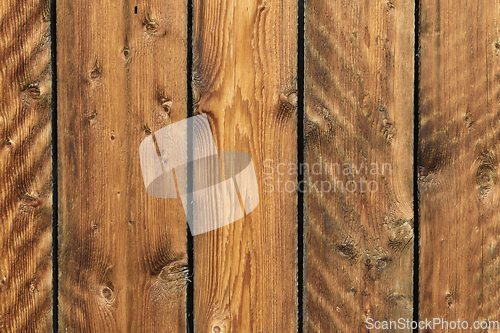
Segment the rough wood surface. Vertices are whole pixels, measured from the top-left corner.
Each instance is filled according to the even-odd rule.
[[[0,5],[0,186],[0,332],[50,332],[52,325],[52,248],[52,234],[51,131],[51,101],[52,89],[50,55],[49,1],[31,1],[5,0]]]
[[[60,0],[57,9],[58,47],[58,86],[59,186],[60,208],[59,231],[60,245],[59,318],[61,331],[88,332],[185,332],[186,236],[185,216],[180,200],[153,198],[147,195],[140,168],[139,147],[142,140],[156,130],[186,117],[186,74],[187,6],[185,1],[148,0],[137,3],[137,12],[133,1],[95,1],[91,3]]]
[[[500,279],[498,272],[500,257],[499,221],[500,217],[499,157],[500,153],[500,36],[500,2],[483,0],[468,2],[422,0],[420,12],[421,63],[420,82],[420,123],[419,162],[420,166],[419,183],[421,231],[420,278],[420,318],[442,318],[448,321],[467,320],[470,328],[475,320],[499,320]]]
[[[195,251],[195,332],[294,332],[297,326],[296,277],[297,256],[296,251],[296,192],[281,193],[264,185],[265,171],[264,163],[276,169],[278,163],[296,163],[296,100],[297,2],[288,0],[244,1],[195,0],[193,37],[194,51],[194,79],[195,113],[207,113],[219,151],[244,151],[252,156],[259,186],[260,204],[252,213],[231,225],[194,237]],[[296,182],[296,175],[281,176],[281,181]]]
[[[306,161],[309,166],[308,182],[310,186],[305,197],[306,216],[304,298],[304,332],[354,332],[365,331],[368,318],[375,320],[394,320],[412,317],[413,288],[413,99],[414,43],[414,2],[410,0],[384,1],[341,1],[309,0],[306,7],[305,54],[305,117]],[[347,174],[346,166],[352,168],[351,174]],[[317,188],[311,186],[317,181]]]

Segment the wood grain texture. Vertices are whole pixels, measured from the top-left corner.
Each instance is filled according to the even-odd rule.
[[[474,320],[499,320],[500,280],[498,275],[500,258],[500,185],[499,157],[500,153],[500,38],[500,1],[480,1],[467,2],[423,0],[421,4],[420,38],[421,42],[420,103],[419,182],[421,227],[420,318],[438,317],[447,320],[468,320],[471,327]]]
[[[413,299],[413,155],[414,2],[410,0],[384,1],[342,1],[309,0],[306,7],[305,54],[305,151],[309,172],[306,177],[309,187],[305,196],[306,220],[305,229],[304,332],[355,332],[366,331],[365,323],[370,317],[374,320],[395,320],[412,317]]]
[[[42,0],[16,1],[7,0],[0,3],[0,194],[0,332],[50,332],[52,325],[52,230],[51,133],[51,110],[52,90],[50,56],[49,1]]]
[[[263,184],[270,167],[276,168],[278,163],[296,163],[296,122],[297,2],[287,0],[243,0],[234,1],[194,0],[193,50],[194,54],[193,85],[196,114],[207,113],[218,149],[224,151],[243,151],[252,156],[259,186],[260,203],[254,211],[230,225],[195,237],[195,278],[195,332],[292,332],[297,329],[296,272],[297,261],[296,248],[296,191],[280,193]],[[281,180],[296,183],[296,175],[284,175]],[[274,173],[274,181],[278,180]]]
[[[59,139],[60,247],[59,316],[61,332],[185,332],[186,238],[186,220],[180,200],[156,199],[147,195],[140,168],[139,146],[143,139],[158,129],[186,117],[186,72],[187,6],[185,1],[150,0],[137,2],[113,1],[76,2],[69,0],[60,0],[57,7],[58,47],[58,133]]]

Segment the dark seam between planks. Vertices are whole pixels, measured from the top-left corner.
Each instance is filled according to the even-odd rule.
[[[187,233],[186,231],[187,240],[186,244],[187,248],[188,264],[188,274],[186,292],[186,332],[190,333],[194,333],[194,240],[186,222]],[[186,77],[187,81],[187,118],[194,116],[194,109],[192,85],[193,61],[193,0],[187,0],[187,73]],[[191,152],[190,146],[190,140],[187,140],[188,155]],[[187,184],[188,189],[193,187]],[[186,219],[190,217],[186,215]],[[190,202],[189,197],[187,202]]]
[[[59,332],[58,312],[59,304],[58,300],[59,294],[59,280],[58,278],[59,268],[58,226],[58,148],[57,144],[58,140],[57,129],[57,92],[57,34],[56,23],[57,21],[56,0],[50,0],[50,24],[51,46],[51,66],[52,70],[51,75],[52,82],[51,121],[52,130],[51,134],[52,146],[52,189],[53,193],[52,210],[52,298],[53,305],[52,312],[52,327],[53,332]]]
[[[413,321],[419,322],[419,295],[420,253],[420,236],[419,203],[418,180],[418,176],[420,163],[418,151],[419,145],[419,131],[420,127],[419,112],[420,107],[419,94],[420,82],[419,84],[420,60],[420,41],[419,37],[420,27],[420,4],[419,0],[415,0],[414,19],[414,84],[413,88],[414,92],[414,106],[413,110],[414,114],[413,125],[414,129],[413,148],[413,199],[414,221],[414,251],[413,274]],[[413,329],[413,332],[418,332],[418,329]]]
[[[298,23],[297,68],[298,72],[297,79],[297,96],[298,100],[297,107],[297,153],[298,165],[303,165],[305,161],[304,158],[304,82],[305,78],[304,71],[304,35],[305,23],[304,0],[298,0]],[[303,333],[303,303],[304,281],[304,214],[304,193],[300,191],[300,185],[304,180],[304,174],[300,171],[297,177],[298,184],[297,215],[297,221],[298,225],[297,230],[297,306],[297,329],[299,333]]]

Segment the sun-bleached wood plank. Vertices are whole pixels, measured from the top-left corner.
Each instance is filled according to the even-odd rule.
[[[193,82],[196,114],[204,113],[208,116],[219,151],[241,151],[251,155],[257,175],[260,203],[254,211],[231,225],[194,237],[195,332],[292,332],[297,330],[296,276],[297,272],[296,192],[281,193],[265,185],[266,172],[265,163],[275,169],[279,163],[297,163],[296,117],[297,35],[297,2],[286,0],[257,0],[231,1],[194,0],[193,51],[194,55]],[[280,181],[296,182],[296,175],[286,175]]]

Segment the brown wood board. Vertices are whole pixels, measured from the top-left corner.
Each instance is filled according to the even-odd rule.
[[[7,0],[0,3],[0,207],[0,332],[21,332],[50,331],[52,326],[52,153],[51,137],[52,133],[51,118],[52,85],[51,76],[51,47],[49,1],[15,1]]]
[[[455,2],[422,0],[420,6],[420,24],[421,56],[419,93],[420,97],[419,178],[419,190],[421,230],[420,265],[420,318],[441,318],[446,321],[466,320],[471,328],[474,321],[499,320],[499,309],[498,305],[500,281],[498,275],[498,263],[500,259],[499,234],[500,209],[499,164],[500,133],[499,88],[500,78],[499,1]],[[440,331],[448,331],[444,325]]]
[[[230,225],[195,237],[194,242],[194,318],[195,332],[294,332],[297,328],[297,251],[296,192],[279,193],[263,185],[269,169],[264,168],[264,163],[275,168],[280,163],[297,163],[296,99],[297,59],[297,3],[293,1],[229,1],[195,0],[193,10],[193,87],[195,102],[195,114],[207,114],[219,151],[242,151],[251,155],[257,175],[260,203],[254,211]],[[281,181],[296,182],[296,175],[282,176]]]
[[[139,144],[151,133],[186,117],[186,87],[187,4],[183,1],[148,0],[137,3],[137,8],[129,1],[96,1],[91,3],[62,0],[57,3],[58,64],[59,212],[59,307],[60,331],[93,332],[185,332],[185,309],[187,276],[186,233],[185,215],[180,200],[155,199],[147,194],[141,174]]]
[[[305,197],[304,332],[352,332],[365,331],[367,320],[379,321],[413,317],[413,99],[414,67],[414,2],[409,0],[393,1],[332,1],[310,0],[306,4],[305,19],[305,160],[309,171],[305,177],[309,185]]]

